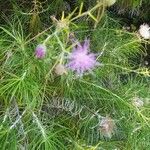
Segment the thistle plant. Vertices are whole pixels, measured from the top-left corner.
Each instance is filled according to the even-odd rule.
[[[147,54],[145,48],[142,44],[149,44],[149,39],[143,37],[143,32],[138,31],[132,32],[124,29],[118,20],[109,15],[109,13],[102,11],[106,7],[102,1],[98,1],[94,7],[84,10],[84,3],[70,13],[62,12],[61,17],[57,16],[51,15],[52,22],[47,24],[48,28],[42,31],[33,37],[26,31],[27,27],[25,23],[31,16],[26,18],[22,17],[10,21],[10,26],[0,26],[1,31],[0,36],[0,99],[1,99],[0,106],[1,111],[0,116],[1,125],[0,126],[0,149],[29,149],[34,150],[38,149],[42,150],[95,149],[149,149],[149,123],[150,119],[149,107],[150,91],[148,83],[150,74],[148,67],[142,65],[142,56]]]

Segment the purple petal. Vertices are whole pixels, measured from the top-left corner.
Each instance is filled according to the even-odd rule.
[[[90,40],[89,39],[85,39],[83,46],[83,49],[88,51],[90,46]]]
[[[36,47],[35,54],[36,58],[39,58],[40,59],[45,57],[46,53],[46,46],[42,44],[40,44]]]
[[[79,76],[79,74],[83,74],[85,72],[90,71],[99,64],[96,60],[96,54],[90,53],[89,50],[90,43],[88,42],[91,42],[87,39],[85,39],[84,44],[81,45],[79,42],[77,46],[73,48],[73,52],[71,54],[69,58],[69,62],[67,66],[73,71],[75,71]]]

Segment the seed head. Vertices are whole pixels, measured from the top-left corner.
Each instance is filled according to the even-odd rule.
[[[135,107],[139,107],[139,108],[143,106],[144,104],[143,99],[138,97],[134,97],[136,98],[133,98],[133,102],[132,103]]]
[[[115,123],[114,120],[109,117],[106,117],[102,118],[102,119],[100,123],[100,131],[103,136],[109,138],[111,138],[114,132],[115,127]]]
[[[145,39],[150,39],[150,26],[147,24],[142,24],[139,29],[139,33],[141,36],[142,37]]]

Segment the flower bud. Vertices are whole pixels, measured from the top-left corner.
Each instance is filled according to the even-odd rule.
[[[61,64],[57,64],[55,68],[55,72],[56,74],[61,76],[62,75],[67,73],[65,66]]]
[[[36,48],[35,53],[35,57],[41,59],[45,57],[46,53],[46,46],[42,44],[39,44]]]

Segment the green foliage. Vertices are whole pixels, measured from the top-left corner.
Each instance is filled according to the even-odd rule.
[[[47,16],[41,17],[40,21],[35,17],[32,11],[31,16],[19,13],[17,19],[8,22],[8,25],[0,26],[0,101],[0,149],[10,149],[53,150],[71,150],[124,149],[130,150],[135,149],[140,150],[149,148],[150,114],[150,109],[149,105],[150,99],[150,91],[148,83],[150,75],[148,68],[142,65],[140,59],[144,52],[141,48],[141,43],[147,44],[149,42],[140,38],[137,32],[130,32],[122,28],[120,21],[110,16],[109,13],[103,14],[103,18],[98,20],[97,15],[97,11],[105,6],[101,2],[86,11],[83,4],[76,10],[70,14],[62,13],[62,16],[58,13],[61,19],[56,20],[56,17],[51,17],[53,21],[53,25],[47,24],[42,26],[43,31],[38,30],[29,34],[28,28],[25,23],[30,20],[33,30],[35,23],[38,27],[38,22],[42,22]],[[101,64],[91,72],[86,74],[81,78],[77,78],[73,72],[69,71],[61,76],[57,76],[54,70],[56,65],[60,63],[64,65],[67,61],[66,55],[70,54],[75,43],[71,44],[69,36],[71,32],[75,34],[74,35],[79,41],[83,41],[86,36],[89,36],[91,40],[90,50],[97,54],[97,61]],[[101,127],[101,123],[102,119],[107,117],[108,115],[114,122],[113,132],[110,137],[104,136]],[[35,49],[37,45],[43,43],[47,45],[47,53],[45,59],[39,59],[35,58]],[[135,106],[134,99],[138,97],[143,102],[143,106]],[[39,9],[35,9],[36,15],[39,13]],[[61,0],[54,4],[62,4]],[[96,22],[95,28],[92,26]],[[48,29],[43,28],[48,25]]]
[[[138,25],[140,24],[138,23],[149,22],[149,18],[150,10],[148,9],[150,6],[150,1],[148,0],[118,0],[114,8],[112,9],[118,14],[125,17],[126,18],[130,18],[131,21]]]

